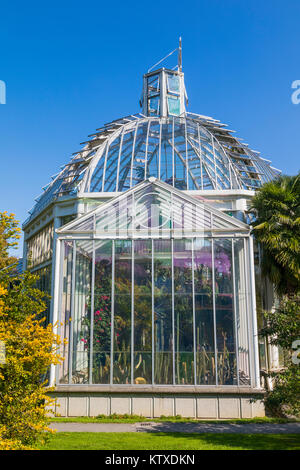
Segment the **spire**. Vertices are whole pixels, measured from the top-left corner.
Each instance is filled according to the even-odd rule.
[[[178,71],[181,72],[182,72],[182,39],[183,38],[179,37],[179,41],[178,56]]]

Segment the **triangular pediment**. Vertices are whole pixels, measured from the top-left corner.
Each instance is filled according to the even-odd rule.
[[[58,229],[59,234],[79,233],[84,234],[94,234],[98,237],[113,238],[131,238],[149,236],[169,237],[201,235],[201,232],[249,232],[249,226],[216,209],[205,201],[188,195],[173,187],[154,178],[149,178],[127,191],[105,203],[99,205],[99,207]]]

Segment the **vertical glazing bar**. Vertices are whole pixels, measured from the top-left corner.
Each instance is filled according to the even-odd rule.
[[[119,151],[118,157],[117,170],[116,186],[116,190],[118,193],[119,189],[119,181],[120,163],[121,156],[123,144],[124,131],[124,127],[123,127],[121,135]]]
[[[248,347],[250,348],[249,353],[249,362],[251,378],[250,383],[251,381],[251,386],[254,387],[254,382],[253,378],[254,372],[253,349],[253,343],[252,341],[250,345],[251,332],[250,313],[251,311],[249,295],[250,293],[250,282],[248,274],[249,273],[248,254],[248,250],[247,245],[246,238],[244,238],[244,254],[245,274],[246,296],[246,309],[247,317],[248,339]]]
[[[160,121],[159,126],[160,124],[159,141],[159,153],[158,158],[159,156],[158,173],[158,179],[160,179],[161,173],[161,140],[162,128],[162,124]]]
[[[65,249],[64,241],[57,239],[56,243],[60,245],[60,247],[57,246],[57,261],[59,258],[59,266],[58,275],[59,279],[58,292],[55,296],[54,301],[55,302],[54,307],[54,315],[56,315],[57,310],[58,320],[57,331],[59,336],[61,336],[61,323],[66,322],[66,318],[62,318],[62,310],[61,305],[62,307],[63,289],[63,281],[64,283],[63,274],[63,268]],[[61,366],[54,366],[55,368],[54,378],[57,384],[59,383],[59,370]],[[50,379],[50,387],[55,385]],[[53,321],[54,325],[56,320],[54,316]],[[57,294],[57,305],[55,299]]]
[[[171,242],[171,246],[172,266],[172,349],[173,369],[173,382],[174,386],[176,384],[175,369],[175,321],[174,300],[174,240],[172,237]]]
[[[92,244],[92,279],[91,284],[92,282],[91,291],[91,309],[90,316],[91,314],[90,321],[90,348],[89,369],[89,383],[92,384],[93,378],[93,348],[94,326],[94,297],[95,275],[95,242],[93,239]]]
[[[239,377],[239,343],[238,339],[237,320],[237,315],[236,298],[235,269],[235,257],[234,255],[235,251],[234,240],[232,237],[232,267],[233,289],[233,301],[234,315],[235,337],[236,360],[237,380],[238,387],[240,382]]]
[[[198,131],[198,138],[199,150],[200,168],[201,186],[202,191],[203,189],[203,171],[202,156],[201,139],[200,127],[198,123],[197,125]]]
[[[131,264],[131,384],[135,383],[134,382],[134,329],[134,255],[135,253],[134,240],[132,240],[131,251],[131,257],[132,255]]]
[[[109,143],[107,140],[106,147],[105,158],[103,171],[102,188],[102,192],[104,192],[105,182],[105,175],[106,171],[107,159],[109,147]]]
[[[73,240],[73,256],[72,265],[71,298],[71,314],[70,331],[70,335],[69,339],[70,343],[69,348],[69,384],[73,383],[72,382],[72,376],[73,354],[73,333],[74,317],[75,295],[75,280],[76,258],[76,242],[77,241]]]
[[[148,153],[149,137],[149,133],[151,122],[151,120],[149,120],[147,126],[146,142],[145,157],[144,177],[144,180],[148,179],[147,178],[147,171],[148,157]]]
[[[175,144],[174,137],[175,119],[173,116],[172,121],[172,186],[175,187],[175,155],[174,148]]]
[[[113,376],[114,354],[114,304],[115,272],[115,240],[112,240],[112,272],[111,293],[111,342],[110,349],[111,354],[110,365],[111,363],[110,370],[110,385],[114,384],[113,383]]]
[[[214,139],[212,134],[211,136],[211,141],[213,152],[214,163],[215,181],[215,188],[213,189],[218,189],[217,173],[216,162],[215,148],[214,143]]]
[[[186,120],[184,121],[185,129],[185,152],[186,170],[186,188],[188,191],[189,187],[189,177],[188,179],[189,173],[189,165],[188,161],[187,138],[187,131]]]
[[[151,294],[152,298],[152,384],[154,384],[155,378],[154,370],[155,358],[155,352],[154,347],[155,349],[154,332],[154,241],[152,237],[151,243],[152,259],[152,263],[151,267],[152,271],[152,290]]]
[[[214,331],[214,337],[215,357],[215,369],[216,381],[216,385],[218,385],[218,358],[217,353],[218,355],[217,348],[217,343],[216,322],[216,314],[215,293],[215,277],[214,256],[214,240],[212,237],[212,275],[213,295],[213,311]]]
[[[130,177],[130,188],[132,188],[132,185],[133,169],[134,155],[135,151],[136,139],[138,128],[138,121],[135,125],[135,129],[133,141],[132,154],[131,160]]]
[[[249,286],[251,290],[251,297],[252,317],[251,315],[253,335],[252,337],[253,353],[253,373],[254,371],[253,383],[256,388],[260,388],[260,379],[259,362],[258,339],[257,325],[256,302],[255,282],[254,263],[254,257],[253,240],[252,236],[249,236],[248,241],[248,254],[247,258],[249,263],[249,269],[250,279]]]
[[[196,386],[197,380],[197,367],[196,362],[197,358],[196,351],[196,325],[195,304],[195,295],[194,274],[194,238],[192,238],[192,295],[193,315],[193,340],[194,360],[194,383]]]

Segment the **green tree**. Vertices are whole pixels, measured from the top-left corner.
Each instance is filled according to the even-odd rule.
[[[17,247],[20,236],[21,229],[18,226],[18,221],[14,218],[14,214],[10,213],[9,215],[6,210],[5,212],[0,212],[0,270],[4,268],[17,261],[15,257],[9,255],[9,249]]]
[[[274,180],[265,184],[258,189],[252,201],[252,206],[250,210],[254,213],[256,219],[253,225],[253,234],[262,247],[262,274],[270,279],[274,286],[278,294],[292,294],[299,290],[300,284],[300,174],[293,176],[281,176]]]
[[[280,301],[279,305],[274,312],[265,313],[266,325],[262,330],[262,334],[268,338],[271,344],[281,347],[285,352],[285,367],[279,372],[268,374],[273,380],[273,389],[266,392],[265,403],[270,410],[274,413],[279,414],[283,411],[295,415],[300,415],[300,359],[299,355],[300,325],[300,294],[295,296],[285,297]]]
[[[264,184],[256,193],[252,201],[251,209],[254,213],[256,218],[253,224],[253,233],[262,249],[262,274],[272,282],[277,293],[279,303],[274,311],[265,313],[265,324],[261,332],[266,337],[270,343],[283,348],[286,360],[285,367],[279,372],[273,372],[268,375],[272,378],[273,384],[272,390],[266,389],[265,403],[272,411],[280,414],[283,410],[296,415],[300,413],[300,372],[298,360],[291,360],[296,358],[292,348],[294,342],[300,339],[300,298],[299,294],[300,288],[300,174],[293,176],[281,176],[271,182]]]
[[[45,300],[47,295],[36,288],[38,277],[27,271],[17,276],[12,267],[8,267],[11,262],[8,252],[9,248],[16,246],[20,231],[12,214],[0,213],[0,279],[0,345],[5,352],[0,356],[0,449],[26,449],[33,448],[47,437],[48,411],[53,402],[49,395],[50,390],[45,379],[51,364],[58,364],[62,359],[58,353],[60,345],[60,339],[53,331],[53,324],[46,325],[43,316],[46,306]]]

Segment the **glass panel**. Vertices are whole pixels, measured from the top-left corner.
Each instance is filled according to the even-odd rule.
[[[152,253],[152,244],[151,240],[136,240],[134,243],[134,252],[135,256],[134,263],[134,383],[139,384],[152,383]]]
[[[53,241],[53,235],[54,227],[52,223],[46,227],[42,229],[35,235],[28,240],[27,241],[27,265],[28,269],[36,266],[52,259]]]
[[[149,106],[149,110],[148,108],[149,115],[158,115],[159,113],[159,103],[160,97],[158,96],[154,96],[148,100]]]
[[[194,364],[193,341],[193,314],[192,295],[184,295],[175,295],[174,303],[175,319],[175,366],[176,384],[194,384]]]
[[[157,94],[159,91],[159,74],[157,75],[155,75],[148,77],[148,95]]]
[[[127,384],[131,383],[131,282],[132,260],[132,247],[131,241],[125,240],[115,240],[115,287],[114,310],[114,362],[113,379],[114,383]]]
[[[60,353],[64,358],[64,360],[61,365],[59,375],[59,383],[64,384],[69,382],[68,374],[69,364],[69,354],[70,332],[71,305],[72,281],[73,242],[65,241],[62,244],[62,249],[64,250],[62,271],[63,279],[61,307],[61,327],[60,334],[61,338],[67,340],[61,344]]]
[[[185,239],[181,240],[174,240],[174,291],[175,295],[183,293],[192,293],[192,241],[189,239]]]
[[[115,295],[114,304],[114,358],[113,383],[128,384],[131,382],[131,295]]]
[[[192,290],[192,241],[188,239],[174,240],[174,304],[175,326],[175,371],[177,384],[194,384],[194,378],[193,329],[193,313]]]
[[[171,240],[154,240],[154,331],[154,342],[155,346],[154,365],[154,383],[159,384],[169,384],[173,383],[173,356],[172,351],[173,347],[172,316],[172,265]]]
[[[214,334],[213,302],[213,295],[199,294],[195,294],[195,310],[196,332],[196,377],[198,385],[214,385],[216,382],[215,357]]]
[[[112,241],[95,241],[95,275],[94,298],[93,354],[93,370],[92,383],[106,384],[110,382],[111,326],[111,300],[112,266]]]
[[[179,77],[176,75],[172,74],[168,74],[167,76],[168,80],[168,91],[175,92],[175,93],[179,93]]]
[[[40,276],[39,277],[36,283],[36,287],[40,290],[46,293],[50,296],[51,294],[51,280],[52,264],[49,264],[49,265],[34,271],[34,275]],[[39,315],[41,318],[45,317],[46,324],[50,323],[50,298],[46,298],[44,301],[46,305],[46,310],[45,310]]]
[[[207,294],[211,296],[212,294],[212,247],[211,240],[206,239],[202,238],[196,238],[194,241],[194,287],[195,293]]]
[[[216,312],[216,327],[218,371],[218,385],[226,385],[237,384],[236,360],[235,339],[233,300],[232,265],[232,244],[231,239],[215,239],[214,244],[215,248],[214,253],[216,294],[215,298]]]
[[[89,375],[90,330],[91,312],[91,291],[92,269],[92,241],[88,240],[77,241],[76,240],[75,274],[74,311],[72,313],[73,337],[72,366],[72,383],[88,383]]]
[[[265,372],[268,368],[267,363],[267,351],[266,338],[262,337],[263,336],[258,336],[259,357],[260,365],[260,369],[265,370]]]
[[[197,384],[204,385],[208,385],[215,384],[216,379],[215,366],[214,326],[213,309],[212,269],[212,245],[211,240],[197,237],[194,241],[194,279],[195,301],[195,324],[196,342],[196,372]]]
[[[248,296],[248,289],[245,274],[245,262],[244,243],[244,239],[236,239],[234,242],[234,253],[235,273],[236,315],[236,319],[238,343],[238,353],[239,375],[239,385],[250,385],[249,347],[248,330],[247,318],[248,310],[247,306]]]
[[[219,385],[230,385],[237,384],[236,369],[236,355],[235,346],[234,323],[233,300],[233,294],[222,294],[220,295],[216,295],[216,308],[217,340],[218,362],[218,381]]]
[[[180,115],[180,101],[179,97],[177,98],[168,96],[167,98],[169,114],[172,115]]]

